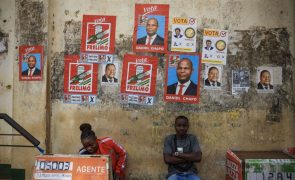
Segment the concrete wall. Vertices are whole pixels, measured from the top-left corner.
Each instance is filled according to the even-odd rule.
[[[9,69],[13,74],[8,73],[13,84],[13,99],[5,99],[2,106],[2,94],[8,90],[4,88],[0,89],[1,111],[12,114],[14,118],[40,140],[44,148],[46,131],[45,125],[49,129],[47,138],[48,150],[52,153],[75,153],[81,147],[79,137],[79,125],[83,122],[91,123],[99,136],[110,136],[127,149],[129,155],[127,169],[128,179],[164,179],[167,169],[162,157],[163,138],[167,135],[174,132],[173,125],[175,116],[183,114],[189,117],[191,123],[190,132],[198,135],[203,153],[203,160],[198,166],[202,178],[206,180],[214,180],[225,179],[225,153],[228,148],[243,150],[278,150],[295,145],[294,97],[293,85],[294,36],[294,0],[225,0],[217,1],[213,0],[203,1],[199,0],[171,1],[158,0],[150,1],[136,1],[110,0],[106,1],[90,0],[81,1],[77,0],[69,0],[33,1],[17,0],[16,2],[1,1],[1,24],[6,5],[15,7],[15,12],[9,12],[12,21],[16,19],[15,24],[11,22],[11,26],[1,29],[5,34],[9,34],[9,27],[16,27],[11,36],[16,36],[16,41],[9,42],[8,56],[12,58],[0,62],[0,69],[5,69],[5,64],[10,64]],[[81,22],[83,14],[113,15],[117,16],[116,42],[116,56],[121,61],[124,54],[132,51],[131,47],[134,21],[134,3],[159,3],[170,4],[170,18],[179,16],[190,17],[196,17],[198,22],[198,45],[201,45],[203,28],[211,28],[228,29],[230,33],[228,56],[227,64],[224,68],[222,81],[224,85],[221,91],[204,90],[201,86],[201,103],[197,105],[163,102],[163,87],[165,75],[165,61],[162,55],[156,54],[161,58],[158,71],[156,102],[153,107],[144,107],[133,105],[121,105],[118,98],[119,87],[101,87],[98,94],[99,102],[93,106],[64,104],[61,100],[63,89],[63,55],[68,54],[78,54],[80,48]],[[27,43],[36,44],[41,44],[45,46],[45,74],[42,82],[18,82],[17,50],[13,47]],[[256,79],[256,68],[263,65],[276,66],[283,66],[283,84],[272,94],[258,94],[255,89]],[[251,72],[251,87],[248,93],[237,96],[231,96],[231,69],[241,67],[248,68]],[[29,178],[34,155],[39,153],[35,150],[12,148],[12,158],[7,160],[17,167],[25,167]],[[278,122],[272,122],[266,117],[274,110],[280,118]],[[0,87],[5,76],[0,72]],[[5,161],[4,155],[1,154],[0,162]],[[33,27],[24,25],[27,23],[35,24]],[[11,143],[19,143],[14,138]],[[19,158],[22,153],[25,157]]]

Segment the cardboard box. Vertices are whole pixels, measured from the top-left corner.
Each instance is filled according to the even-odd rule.
[[[226,156],[226,167],[227,171],[226,176],[226,180],[295,180],[295,159],[291,156],[281,151],[233,151],[229,149]]]
[[[83,156],[77,155],[39,155],[41,156],[36,156],[35,165],[34,164],[32,179],[35,180],[70,180],[91,179],[108,180],[112,179],[112,171],[110,157],[105,155],[81,155]]]

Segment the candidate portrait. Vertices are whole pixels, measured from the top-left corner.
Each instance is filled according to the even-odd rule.
[[[106,65],[104,70],[104,74],[101,79],[102,82],[109,83],[118,83],[118,79],[114,76],[116,76],[116,68],[115,64],[111,63]]]
[[[220,87],[221,85],[222,84],[218,81],[219,77],[219,69],[217,67],[213,66],[211,67],[210,67],[208,71],[208,76],[206,80],[205,78],[205,86]]]
[[[273,85],[271,83],[271,75],[269,71],[268,70],[264,70],[260,72],[260,80],[258,84],[257,85],[257,89],[262,90],[266,90],[273,89]]]
[[[159,33],[159,21],[156,17],[152,17],[147,20],[145,28],[145,33],[139,32],[138,36],[136,37],[140,37],[137,40],[137,44],[148,45],[164,45],[164,39]],[[141,35],[144,34],[144,36]],[[163,32],[162,34],[164,35]]]
[[[191,60],[189,58],[185,57],[180,60],[177,65],[176,70],[177,82],[167,86],[167,94],[172,94],[181,96],[184,95],[196,96],[197,94],[197,84],[192,81],[191,78],[192,75],[194,70],[193,64]]]
[[[30,55],[27,59],[27,64],[28,68],[23,71],[22,72],[22,76],[40,76],[41,74],[41,70],[35,66],[37,66],[37,60],[36,56],[32,55]]]

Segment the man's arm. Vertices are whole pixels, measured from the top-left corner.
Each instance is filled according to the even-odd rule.
[[[164,154],[164,159],[165,163],[170,164],[177,164],[187,162],[200,162],[202,157],[202,152],[192,152],[190,153],[175,153],[171,155],[169,154]]]

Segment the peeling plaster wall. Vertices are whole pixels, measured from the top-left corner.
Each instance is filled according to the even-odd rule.
[[[110,136],[125,147],[128,153],[127,174],[129,179],[137,180],[152,179],[164,179],[168,167],[164,164],[162,154],[163,138],[167,135],[174,132],[173,124],[175,116],[182,114],[188,116],[190,120],[190,132],[198,135],[203,153],[203,160],[198,166],[202,180],[219,180],[225,178],[225,153],[228,148],[240,150],[278,150],[295,145],[294,94],[293,86],[294,82],[294,19],[294,0],[218,0],[210,0],[206,1],[196,0],[177,1],[159,0],[110,0],[106,1],[92,0],[86,0],[82,2],[78,0],[35,0],[23,0],[9,1],[0,2],[1,36],[8,37],[8,51],[0,54],[10,60],[0,61],[0,110],[12,114],[16,120],[41,141],[41,145],[45,147],[45,124],[50,125],[50,153],[67,154],[76,153],[81,146],[79,125],[84,122],[88,122],[92,124],[98,136]],[[116,58],[121,61],[124,54],[133,52],[131,47],[134,19],[134,3],[147,3],[170,4],[170,18],[182,16],[197,18],[198,26],[198,51],[200,51],[202,42],[202,32],[204,28],[212,28],[227,29],[230,33],[227,64],[224,68],[222,80],[223,84],[221,91],[204,90],[201,85],[201,103],[197,105],[163,102],[163,90],[165,75],[165,60],[162,54],[146,54],[160,57],[158,72],[156,99],[155,106],[121,105],[118,98],[119,87],[105,87],[99,88],[98,103],[92,106],[63,104],[61,100],[63,92],[63,55],[68,54],[78,54],[80,47],[81,23],[83,14],[117,15],[116,44]],[[45,60],[43,82],[19,82],[18,77],[17,46],[23,44],[40,44],[45,46]],[[283,72],[283,84],[278,87],[274,94],[258,94],[255,89],[256,68],[263,65],[276,66],[282,66]],[[6,154],[12,153],[10,159],[0,152],[0,162],[11,162],[15,168],[26,168],[26,177],[30,179],[34,156],[39,152],[31,149],[20,149],[14,148]],[[231,69],[245,67],[251,71],[251,87],[249,92],[236,96],[231,95]],[[7,83],[1,84],[7,71],[14,72],[9,75],[13,91],[13,100],[11,93],[4,102],[2,93],[10,90],[4,88]],[[268,121],[268,115],[274,112],[281,118],[279,122]],[[27,143],[23,139],[12,138],[11,143]],[[15,12],[8,12],[1,7],[15,7]],[[46,123],[46,112],[49,117],[50,123]],[[4,25],[3,19],[12,18]],[[1,123],[0,132],[4,132]],[[202,65],[202,74],[205,66]]]

